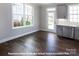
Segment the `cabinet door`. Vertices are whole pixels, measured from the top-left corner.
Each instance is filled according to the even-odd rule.
[[[74,36],[74,28],[73,27],[69,27],[65,26],[64,28],[63,26],[63,37],[73,38]]]
[[[75,39],[78,39],[79,41],[79,28],[75,28]]]
[[[63,34],[63,27],[61,26],[56,26],[56,29],[57,35],[62,36]]]
[[[57,18],[59,19],[63,18],[67,18],[67,6],[64,4],[60,4],[62,5],[58,5],[57,8]]]

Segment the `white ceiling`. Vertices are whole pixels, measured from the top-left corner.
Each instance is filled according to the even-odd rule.
[[[40,6],[49,6],[53,5],[54,6],[62,4],[70,5],[71,4],[79,4],[77,3],[30,3],[33,4]]]

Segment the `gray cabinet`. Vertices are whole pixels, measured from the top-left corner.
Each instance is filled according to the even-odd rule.
[[[79,28],[77,26],[75,29],[75,39],[79,40]]]
[[[76,37],[74,32],[75,32],[75,28],[74,27],[70,27],[70,26],[62,26],[62,25],[58,25],[56,26],[56,31],[58,36],[59,35],[59,36],[67,37],[67,38],[71,38],[74,39],[74,36],[78,39],[79,38],[79,33],[76,33],[77,35]],[[78,30],[76,32],[78,31],[79,32],[79,28],[77,29],[76,30]],[[78,36],[78,37],[77,37]]]
[[[67,5],[63,4],[59,4],[61,5],[57,5],[57,19],[63,19],[61,18],[66,19],[67,17]]]
[[[63,37],[74,38],[74,28],[73,27],[63,26]]]
[[[57,24],[56,29],[57,35],[62,36],[63,34],[63,27],[62,26],[58,26]]]

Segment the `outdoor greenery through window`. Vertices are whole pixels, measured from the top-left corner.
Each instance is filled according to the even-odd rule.
[[[13,27],[17,27],[26,26],[27,27],[28,25],[28,27],[31,26],[32,26],[33,14],[33,10],[32,6],[25,4],[12,4],[12,18],[13,22],[12,20],[13,24]]]

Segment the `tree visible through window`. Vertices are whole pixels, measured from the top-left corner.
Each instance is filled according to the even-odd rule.
[[[33,15],[33,9],[30,5],[24,4],[12,4],[12,14],[13,26],[14,27],[27,26],[31,26],[32,25],[32,21],[33,17],[32,19]]]

